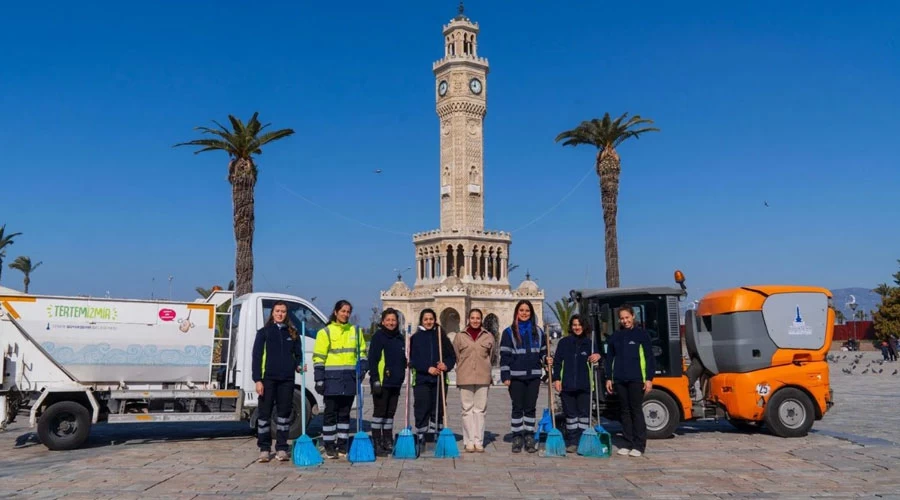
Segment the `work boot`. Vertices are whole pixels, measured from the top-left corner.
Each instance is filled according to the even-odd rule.
[[[382,431],[382,442],[383,448],[387,456],[392,455],[393,451],[393,446],[394,440],[392,430],[388,431]]]
[[[576,444],[569,444],[566,448],[566,452],[569,453],[573,453],[573,454],[577,453],[578,447]]]
[[[525,437],[525,448],[528,453],[533,453],[537,452],[537,446],[534,438],[532,434],[527,434]]]
[[[339,457],[346,457],[348,454],[348,439],[336,439],[336,446]]]
[[[327,458],[332,459],[338,459],[339,455],[335,446],[335,445],[332,444],[328,445],[329,444],[325,445],[325,454]]]
[[[385,456],[382,448],[381,437],[382,431],[379,429],[371,429],[371,440],[376,457],[377,456]]]
[[[521,453],[524,443],[524,438],[520,435],[514,435],[512,443],[512,450],[511,448],[512,453]]]

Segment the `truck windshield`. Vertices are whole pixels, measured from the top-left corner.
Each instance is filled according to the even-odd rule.
[[[290,301],[285,301],[288,306],[288,316],[295,328],[300,332],[302,322],[306,321],[306,336],[310,338],[315,338],[318,331],[326,325],[316,313],[306,306],[302,304]],[[273,299],[262,299],[263,315],[263,321],[266,321],[270,316],[272,308],[277,301]]]

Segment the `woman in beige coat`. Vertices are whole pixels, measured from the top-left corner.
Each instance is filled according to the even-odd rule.
[[[482,327],[483,313],[478,309],[472,309],[468,315],[468,323],[466,329],[455,336],[453,344],[457,359],[456,373],[456,383],[460,393],[462,408],[463,440],[466,452],[484,452],[483,442],[484,436],[484,419],[489,389],[492,382],[492,369],[491,356],[494,350],[494,336]]]

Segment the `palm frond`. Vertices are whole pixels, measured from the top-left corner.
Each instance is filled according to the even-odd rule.
[[[601,119],[595,118],[588,121],[583,121],[574,129],[562,132],[556,138],[556,142],[562,141],[562,146],[592,145],[601,151],[608,149],[614,149],[628,138],[637,138],[642,134],[661,130],[655,127],[646,127],[638,129],[632,128],[641,125],[653,125],[653,120],[642,118],[639,114],[627,119],[627,112],[614,119],[607,112]]]
[[[275,131],[268,132],[254,139],[250,146],[254,151],[259,150],[259,155],[261,152],[261,146],[274,141],[294,134],[293,129],[283,129]]]
[[[185,145],[190,146],[203,146],[203,149],[193,152],[196,154],[207,151],[216,150],[221,150],[233,155],[237,156],[237,151],[232,143],[225,141],[210,139],[198,139],[188,142],[175,144],[173,147],[181,146]]]

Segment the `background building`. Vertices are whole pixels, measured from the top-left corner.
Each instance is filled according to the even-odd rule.
[[[439,322],[448,333],[458,332],[466,323],[465,315],[470,308],[480,308],[484,313],[486,327],[496,334],[512,322],[516,301],[527,299],[532,302],[539,325],[543,325],[543,292],[529,276],[514,290],[509,286],[508,273],[511,236],[508,232],[484,230],[484,202],[483,125],[486,111],[488,60],[478,56],[478,25],[465,16],[461,6],[458,15],[443,27],[444,57],[434,63],[436,107],[440,134],[439,196],[440,208],[440,229],[414,234],[416,280],[412,290],[403,282],[401,275],[389,290],[381,292],[382,306],[397,309],[403,316],[401,323],[416,325],[421,309],[432,308],[437,312]]]

